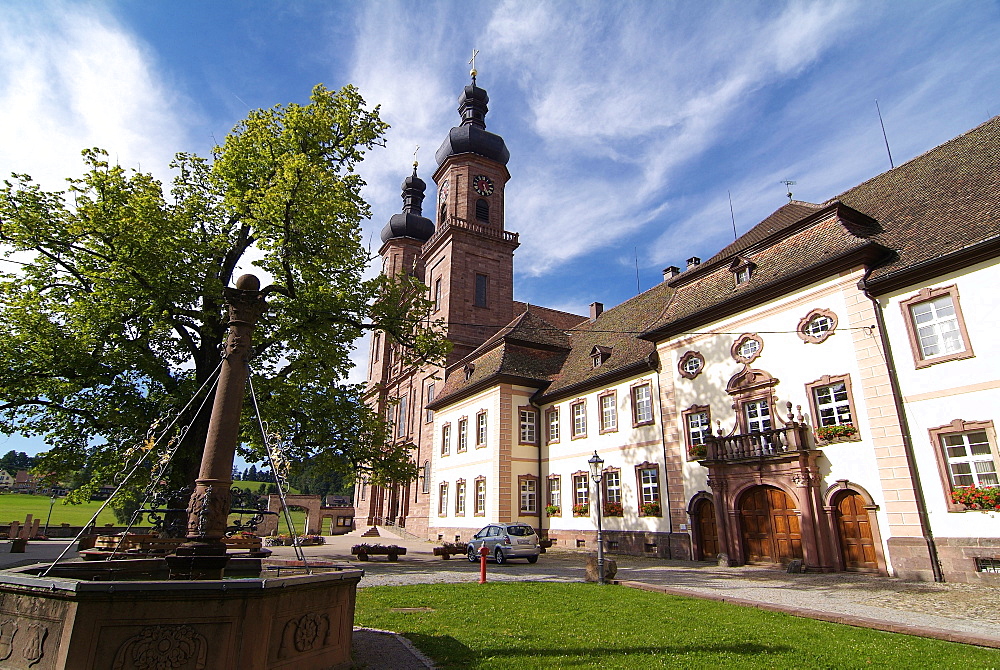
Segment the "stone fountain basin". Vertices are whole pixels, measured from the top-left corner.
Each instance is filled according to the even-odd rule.
[[[227,567],[225,580],[166,580],[167,568],[164,559],[134,559],[93,563],[65,563],[55,567],[46,578],[40,576],[47,566],[43,564],[0,571],[0,668],[7,670],[171,668],[181,670],[349,668],[356,590],[364,571],[353,569],[302,575],[262,577],[259,559],[233,559]]]

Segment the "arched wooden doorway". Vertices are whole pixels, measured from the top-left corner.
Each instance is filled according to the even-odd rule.
[[[878,563],[870,519],[862,496],[854,491],[846,490],[836,497],[834,512],[836,518],[839,543],[845,569],[850,571],[871,572],[878,572]]]
[[[693,518],[697,534],[698,560],[716,560],[719,552],[719,545],[714,504],[710,499],[701,499],[695,504]]]
[[[740,501],[739,510],[743,543],[747,562],[756,563],[787,563],[792,560],[803,558],[802,542],[798,512],[793,499],[783,491],[773,486],[757,486],[744,493]]]

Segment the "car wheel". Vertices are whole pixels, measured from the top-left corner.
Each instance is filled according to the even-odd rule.
[[[536,554],[535,556],[531,556],[527,557],[528,562],[531,564],[535,564],[538,560],[538,556]]]
[[[474,563],[479,561],[479,552],[475,547],[471,546],[468,549],[468,560]]]
[[[500,565],[504,564],[507,560],[501,548],[497,547],[494,554],[494,557],[497,564]]]

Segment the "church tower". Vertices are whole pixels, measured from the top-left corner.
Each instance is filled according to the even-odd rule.
[[[435,155],[438,167],[433,176],[438,188],[436,211],[438,229],[422,250],[425,273],[424,280],[429,287],[433,304],[431,318],[443,321],[447,336],[453,345],[448,366],[461,359],[513,319],[513,253],[518,245],[518,234],[504,230],[504,190],[510,176],[506,166],[510,155],[502,137],[487,131],[485,121],[489,98],[486,91],[476,85],[476,73],[473,69],[471,84],[465,87],[459,101],[460,125],[453,127]]]

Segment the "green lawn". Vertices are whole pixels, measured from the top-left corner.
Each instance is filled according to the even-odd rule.
[[[0,493],[0,524],[6,525],[15,520],[23,522],[27,514],[32,514],[35,518],[40,519],[43,527],[49,511],[51,499],[47,496]],[[52,511],[50,526],[58,526],[62,523],[67,523],[73,526],[81,526],[86,524],[103,503],[103,501],[92,501],[79,505],[64,504],[65,499],[57,499]],[[98,525],[103,525],[108,523],[117,524],[113,511],[108,507],[101,514],[97,521]]]
[[[8,525],[12,521],[24,522],[27,513],[40,520],[43,528],[49,511],[50,498],[46,496],[4,493],[0,493],[0,525]],[[50,526],[57,527],[64,522],[72,526],[81,526],[86,524],[103,503],[103,501],[92,501],[79,505],[64,504],[65,499],[57,499],[52,511]],[[120,525],[109,506],[101,514],[97,521],[98,526],[109,524]],[[304,528],[305,514],[302,510],[292,509],[291,514],[297,533],[302,533]],[[279,532],[287,533],[284,517],[279,516]]]
[[[657,594],[623,587],[582,584],[527,583],[445,584],[359,588],[355,625],[400,632],[443,668],[507,669],[512,668],[762,668],[1000,668],[1000,651],[828,623],[710,601]],[[392,612],[392,608],[432,608],[427,612]]]

